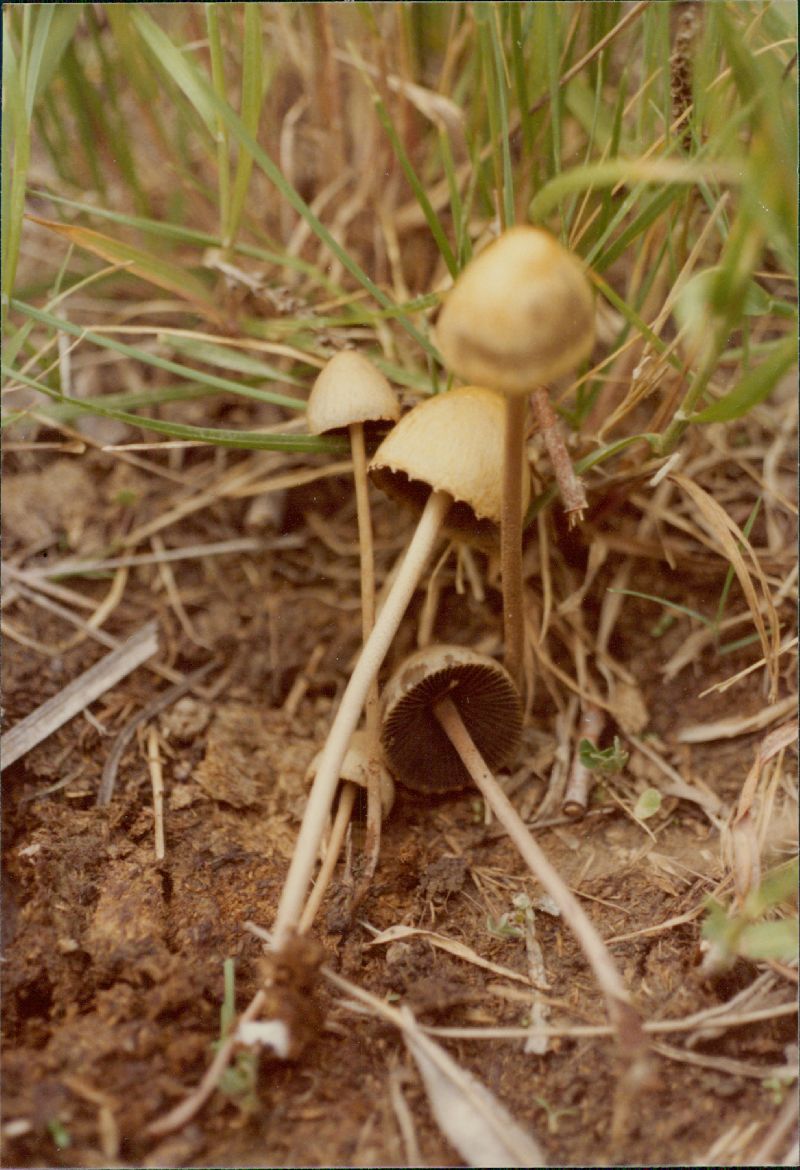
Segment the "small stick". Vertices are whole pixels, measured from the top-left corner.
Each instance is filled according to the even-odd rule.
[[[595,743],[601,734],[605,720],[603,712],[597,707],[585,702],[579,726],[578,738],[569,775],[566,786],[562,803],[562,813],[573,820],[582,818],[586,813],[589,794],[593,781],[592,772],[582,763],[580,753],[580,742],[584,737]]]
[[[114,686],[158,651],[157,622],[152,621],[143,626],[124,643],[74,680],[61,691],[19,722],[0,738],[1,768],[5,768],[20,758],[99,697]]]
[[[606,997],[609,1019],[615,1030],[621,1051],[633,1059],[643,1051],[645,1043],[640,1019],[630,1003],[627,989],[601,937],[576,898],[542,851],[484,761],[452,700],[444,697],[435,707],[435,712],[443,728],[475,783],[512,840],[531,871],[554,901],[577,939]]]
[[[289,718],[293,718],[308,689],[310,683],[324,656],[325,648],[324,643],[318,643],[313,650],[304,669],[297,675],[281,709]]]
[[[151,725],[148,732],[147,755],[152,784],[155,827],[155,856],[157,861],[163,860],[165,856],[164,811],[164,795],[163,772],[159,749],[159,741],[157,729]]]
[[[580,479],[575,473],[561,433],[557,417],[551,403],[546,389],[540,387],[532,393],[532,403],[537,426],[542,435],[553,469],[557,483],[571,527],[580,522],[588,505],[584,487]]]
[[[110,803],[114,789],[117,771],[122,757],[137,728],[159,714],[202,680],[216,664],[212,661],[207,663],[158,696],[135,716],[120,732],[115,741],[104,766],[96,798],[96,807],[104,807]]]

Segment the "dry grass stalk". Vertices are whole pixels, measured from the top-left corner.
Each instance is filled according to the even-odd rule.
[[[447,698],[437,704],[437,716],[469,772],[471,777],[513,841],[527,865],[559,908],[566,922],[575,935],[606,997],[608,1012],[622,1052],[630,1062],[636,1061],[642,1053],[641,1025],[637,1013],[630,1005],[628,992],[600,936],[575,897],[546,857],[495,780],[475,746],[454,704]]]
[[[145,624],[121,646],[113,651],[18,723],[0,739],[1,767],[6,768],[20,758],[138,667],[158,651],[158,638],[156,621],[152,621]]]
[[[117,736],[106,760],[96,798],[97,807],[107,806],[112,798],[118,770],[123,754],[138,728],[166,709],[199,683],[215,666],[215,662],[210,662],[182,679],[156,698],[135,716],[121,731]]]
[[[154,819],[155,857],[156,861],[163,861],[165,856],[164,807],[164,792],[163,771],[160,753],[158,730],[152,725],[148,731],[147,744],[147,758],[151,779],[153,798]]]

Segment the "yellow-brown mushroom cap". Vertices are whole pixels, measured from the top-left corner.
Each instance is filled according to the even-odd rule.
[[[423,649],[410,656],[389,681],[384,691],[381,740],[389,767],[402,784],[417,791],[440,792],[462,788],[472,784],[468,772],[435,715],[435,704],[446,697],[452,700],[478,749],[491,769],[500,767],[514,756],[521,738],[523,715],[520,697],[508,673],[493,659],[464,647],[441,645]]]
[[[382,816],[385,820],[393,806],[395,795],[394,783],[377,748],[365,731],[355,731],[339,772],[341,780],[353,783],[361,788],[366,789],[373,774],[378,776],[380,791]],[[314,756],[308,767],[305,779],[310,782],[316,774],[322,750]]]
[[[367,358],[354,350],[342,350],[329,361],[319,374],[311,390],[307,404],[307,419],[309,430],[315,434],[327,434],[360,423],[395,422],[400,416],[400,405],[397,396],[386,378]]]
[[[421,511],[431,490],[447,491],[455,500],[445,519],[445,528],[470,539],[495,540],[501,515],[504,447],[505,403],[501,396],[483,387],[465,386],[423,400],[402,418],[380,445],[369,465],[370,476],[382,490]],[[530,497],[530,480],[527,466],[524,470],[522,509],[526,510]]]
[[[592,291],[581,262],[546,231],[530,226],[517,226],[504,233],[465,267],[445,301],[436,326],[436,342],[448,368],[467,382],[476,382],[507,393],[526,393],[571,371],[591,352],[594,339],[594,312]]]

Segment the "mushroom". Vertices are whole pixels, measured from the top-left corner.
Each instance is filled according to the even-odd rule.
[[[397,780],[414,790],[438,792],[474,782],[519,851],[528,868],[557,905],[566,923],[572,929],[605,995],[610,1019],[617,1031],[621,1046],[631,1057],[640,1051],[644,1040],[638,1016],[630,1004],[627,989],[603,941],[581,905],[540,848],[494,776],[493,769],[512,757],[519,743],[522,726],[521,700],[508,672],[493,659],[461,647],[439,645],[413,653],[384,687],[382,741],[387,761]]]
[[[375,750],[375,744],[371,735],[363,731],[356,731],[353,735],[348,749],[340,768],[340,777],[343,782],[325,856],[312,891],[304,908],[298,929],[302,934],[311,926],[329,883],[339,856],[359,788],[379,793],[381,817],[385,820],[392,808],[395,796],[394,783],[379,754]],[[308,779],[312,779],[317,771],[322,752],[312,759],[306,774]]]
[[[503,404],[496,394],[481,387],[468,386],[428,398],[405,415],[381,444],[370,465],[370,472],[379,486],[403,497],[423,511],[372,632],[367,639],[344,692],[322,752],[278,906],[273,935],[275,947],[283,945],[297,924],[344,757],[372,682],[378,672],[433,549],[443,524],[461,533],[486,537],[497,532],[501,503],[500,492],[503,444]],[[523,507],[530,489],[527,478],[520,492]]]
[[[590,353],[594,339],[594,314],[591,288],[580,262],[547,232],[528,226],[516,226],[505,232],[462,271],[447,297],[436,326],[436,341],[447,366],[462,379],[488,386],[506,395],[506,412],[501,565],[504,598],[506,666],[520,689],[522,682],[523,613],[522,600],[522,531],[519,502],[520,469],[524,459],[526,397],[532,395],[538,423],[545,439],[568,514],[579,517],[587,502],[581,483],[575,477],[543,384],[568,372]]]
[[[307,419],[309,430],[316,434],[332,434],[348,431],[352,455],[359,540],[362,625],[363,642],[367,640],[375,621],[375,587],[372,526],[369,505],[364,430],[366,426],[397,421],[400,414],[399,400],[386,378],[367,358],[353,350],[342,350],[329,361],[317,377],[307,402]],[[380,845],[381,816],[379,791],[377,787],[377,770],[372,771],[373,783],[368,789],[367,838],[365,844],[366,864],[362,882],[368,883],[376,868]],[[379,727],[379,693],[375,677],[365,701],[365,717],[367,732],[374,742],[376,756]]]
[[[511,759],[519,746],[523,721],[520,697],[507,672],[493,659],[462,646],[434,645],[414,652],[384,688],[381,739],[389,766],[405,786],[418,791],[438,793],[468,787],[472,781],[468,770],[436,716],[435,708],[439,701],[448,697],[458,706],[471,736],[489,767],[498,769]]]

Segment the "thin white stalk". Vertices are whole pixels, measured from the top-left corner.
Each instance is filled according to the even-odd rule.
[[[361,714],[372,680],[376,677],[433,549],[444,518],[453,500],[446,492],[431,492],[388,596],[369,638],[364,646],[344,693],[321,756],[278,906],[273,935],[275,949],[281,948],[297,925],[316,859],[318,848],[340,776],[340,770],[352,736]]]
[[[373,534],[368,494],[368,485],[363,423],[353,423],[349,428],[354,477],[359,538],[362,623],[362,640],[365,645],[374,627],[376,608]],[[364,869],[352,904],[354,909],[362,899],[376,870],[380,849],[382,814],[380,779],[377,768],[370,768],[368,776],[367,812],[367,830],[364,849],[365,857]],[[377,758],[380,752],[379,740],[380,730],[379,688],[376,674],[371,683],[365,701],[365,727],[370,740],[370,749]]]
[[[630,1004],[627,989],[601,937],[574,895],[544,854],[484,761],[452,700],[446,697],[436,705],[435,712],[444,730],[478,788],[519,851],[528,867],[557,905],[565,921],[576,937],[606,997],[610,1021],[616,1030],[621,1049],[632,1056],[641,1051],[644,1045],[644,1037],[638,1016]]]
[[[357,787],[354,783],[346,782],[343,787],[332,829],[326,855],[318,874],[316,881],[303,910],[298,927],[298,933],[305,933],[311,926],[324,896],[339,857],[353,808]]]

